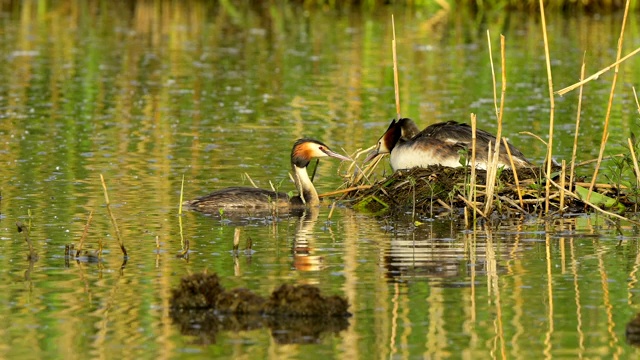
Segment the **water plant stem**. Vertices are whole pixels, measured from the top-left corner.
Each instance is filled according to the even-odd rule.
[[[125,257],[127,257],[127,252],[120,235],[120,232],[115,217],[112,212],[110,206],[110,202],[107,187],[104,178],[102,174],[100,174],[100,177],[104,192],[107,210],[109,215],[116,234],[116,237],[122,252]]]

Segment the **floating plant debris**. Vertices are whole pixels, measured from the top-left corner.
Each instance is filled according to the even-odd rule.
[[[214,309],[221,313],[234,313],[238,314],[257,313],[275,316],[327,317],[337,316],[347,317],[351,315],[347,310],[349,306],[347,299],[335,295],[327,297],[323,296],[317,287],[310,285],[283,285],[274,291],[268,299],[254,293],[247,289],[238,288],[226,291],[220,284],[217,274],[197,273],[182,278],[179,286],[173,290],[170,302],[172,309]]]

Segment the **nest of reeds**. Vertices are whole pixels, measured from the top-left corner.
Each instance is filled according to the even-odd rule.
[[[542,213],[547,200],[552,211],[571,213],[585,213],[596,207],[600,209],[613,209],[620,213],[626,208],[635,206],[636,202],[626,194],[623,188],[608,184],[595,184],[589,202],[585,201],[589,185],[580,177],[570,177],[559,167],[554,167],[550,179],[551,185],[548,198],[545,187],[547,178],[542,167],[520,168],[515,171],[508,169],[498,169],[492,195],[487,198],[487,171],[478,169],[472,172],[470,167],[451,168],[438,165],[397,171],[377,181],[371,181],[371,174],[380,161],[379,159],[362,170],[354,166],[349,168],[342,199],[348,200],[355,209],[369,213],[395,215],[410,213],[420,216],[431,216],[435,214],[448,213],[455,215],[461,214],[467,209],[486,217],[494,211],[509,215]],[[487,201],[491,201],[491,207],[486,206]],[[490,208],[487,214],[482,212]]]

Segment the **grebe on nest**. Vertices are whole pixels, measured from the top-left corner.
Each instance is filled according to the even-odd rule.
[[[407,169],[415,167],[426,167],[430,165],[441,165],[449,167],[456,167],[463,166],[460,162],[462,152],[471,150],[472,142],[472,129],[469,125],[452,121],[433,124],[421,131],[411,119],[402,117],[399,121],[393,120],[387,130],[379,140],[376,148],[365,158],[365,163],[371,160],[380,154],[390,153],[390,162],[394,171],[401,169]],[[487,165],[489,144],[494,148],[496,141],[496,137],[483,130],[476,129],[476,167],[480,169],[486,169]],[[516,168],[532,166],[521,152],[512,145],[508,144],[512,159]],[[499,167],[512,168],[506,151],[501,151],[498,162]]]
[[[229,210],[236,209],[245,209],[264,210],[276,208],[299,208],[319,206],[319,198],[316,190],[308,175],[306,169],[312,158],[331,157],[346,161],[351,159],[334,152],[321,142],[316,140],[303,138],[296,141],[293,146],[291,154],[291,164],[296,187],[299,191],[299,195],[292,197],[285,193],[262,189],[246,187],[232,187],[216,191],[208,195],[193,200],[185,201],[184,206],[190,209],[208,213],[217,212],[221,209]]]

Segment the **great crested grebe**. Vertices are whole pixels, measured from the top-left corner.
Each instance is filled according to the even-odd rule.
[[[306,169],[312,158],[331,157],[350,162],[350,159],[331,150],[322,142],[311,139],[304,138],[296,141],[293,146],[291,153],[291,164],[296,187],[299,191],[299,195],[292,197],[285,193],[262,189],[246,187],[232,187],[219,190],[202,197],[184,202],[184,206],[190,209],[205,212],[217,212],[221,209],[246,209],[263,210],[276,208],[297,208],[319,206],[319,198],[316,190],[308,175]]]
[[[410,118],[402,118],[396,121],[394,118],[387,130],[379,140],[376,148],[368,156],[364,162],[368,162],[380,154],[390,153],[390,162],[394,171],[401,169],[407,169],[415,167],[425,167],[438,164],[449,167],[458,167],[463,165],[460,163],[461,151],[471,150],[472,142],[472,128],[466,124],[449,121],[431,125],[421,131]],[[476,129],[476,167],[480,169],[486,169],[488,156],[489,142],[495,147],[496,137],[483,130]],[[510,144],[508,144],[513,161],[516,168],[532,166],[520,151]],[[498,166],[507,168],[511,167],[507,151],[502,151],[499,156]]]

